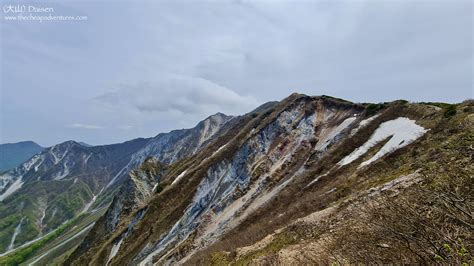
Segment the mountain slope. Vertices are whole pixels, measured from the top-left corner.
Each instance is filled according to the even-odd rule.
[[[312,172],[302,176],[299,181],[282,193],[270,204],[256,212],[237,228],[187,261],[188,264],[204,263],[209,264],[328,264],[332,263],[353,264],[357,263],[450,264],[472,264],[473,257],[472,209],[474,205],[472,178],[474,174],[472,145],[474,140],[474,102],[467,102],[455,106],[456,114],[450,115],[436,107],[410,104],[396,110],[396,115],[404,115],[408,111],[418,117],[417,122],[430,130],[412,144],[393,151],[382,158],[366,166],[362,163],[373,157],[386,143],[382,142],[365,156],[351,164],[326,172],[327,164],[341,162],[339,158],[328,158]],[[345,149],[351,146],[349,142],[340,146]]]
[[[0,175],[0,252],[22,244],[56,228],[63,223],[84,212],[92,212],[110,203],[122,183],[127,179],[129,172],[139,166],[149,157],[154,157],[165,164],[177,161],[196,152],[206,144],[222,127],[231,117],[220,114],[216,114],[207,118],[191,129],[176,130],[168,133],[164,133],[148,139],[138,139],[118,144],[99,146],[85,146],[73,141],[65,142],[46,149],[34,156],[19,167]],[[19,233],[14,237],[15,228],[19,228]]]
[[[82,212],[87,211],[86,207],[95,200],[95,196],[104,188],[111,176],[118,172],[118,169],[129,161],[132,155],[148,142],[144,139],[139,139],[121,144],[87,148],[73,141],[69,141],[46,149],[18,167],[0,176],[0,181],[4,186],[0,196],[0,219],[2,226],[0,233],[0,250],[5,251],[35,238],[39,237],[56,228],[66,221],[71,219]],[[15,227],[19,228],[19,233],[13,242],[13,233]],[[14,243],[6,248],[10,242]]]
[[[30,141],[24,141],[24,142],[0,144],[0,172],[12,169],[16,167],[30,158],[37,153],[39,153],[44,148],[34,142]]]
[[[266,105],[227,124],[228,130],[217,137],[205,148],[188,158],[170,165],[160,178],[155,180],[157,189],[138,204],[132,203],[132,212],[123,213],[112,231],[107,231],[107,214],[99,220],[82,244],[67,260],[67,264],[119,265],[132,264],[146,265],[155,263],[224,264],[306,263],[343,261],[348,262],[367,262],[362,258],[374,252],[365,245],[360,257],[351,257],[342,249],[337,249],[339,235],[352,229],[349,223],[333,226],[337,222],[349,221],[348,216],[368,208],[366,202],[375,203],[388,191],[405,196],[411,186],[419,187],[421,180],[430,184],[436,182],[425,171],[434,171],[425,165],[433,166],[433,148],[443,147],[443,139],[450,130],[455,133],[452,139],[454,147],[472,145],[473,103],[458,105],[458,114],[447,114],[442,108],[429,104],[411,104],[403,101],[381,104],[356,104],[326,96],[316,97],[294,94],[283,101]],[[472,205],[472,196],[468,196],[473,186],[468,177],[472,170],[469,164],[473,153],[468,149],[453,159],[461,187],[458,191]],[[449,220],[448,225],[454,228],[465,250],[473,250],[465,227]],[[395,251],[407,262],[419,262],[425,260],[405,249],[397,247]],[[326,225],[335,233],[324,236],[333,239],[326,242],[321,236],[320,224]],[[355,222],[367,225],[371,221],[360,218],[375,215],[375,211],[359,216],[355,215]],[[446,173],[445,184],[453,185],[453,173]],[[437,151],[442,159],[449,158],[450,151]],[[373,240],[373,244],[382,247],[395,245]],[[325,245],[333,247],[338,253],[328,254]],[[303,253],[307,243],[311,243],[312,253]],[[371,262],[392,262],[383,256]],[[373,234],[370,226],[359,233]],[[352,239],[351,249],[357,247],[356,239]],[[452,247],[457,243],[449,242]]]

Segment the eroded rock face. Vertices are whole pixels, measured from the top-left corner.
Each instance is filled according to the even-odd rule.
[[[155,158],[151,157],[146,160],[139,168],[131,171],[128,178],[121,187],[105,215],[106,219],[106,232],[109,233],[113,232],[120,221],[120,218],[129,215],[135,210],[145,205],[147,201],[153,194],[162,177],[166,172],[167,167]]]
[[[173,163],[179,160],[192,155],[202,148],[206,146],[211,139],[216,136],[219,131],[232,117],[221,113],[217,113],[200,122],[196,127],[189,129],[175,130],[168,133],[163,133],[159,134],[155,137],[150,139],[144,147],[133,154],[129,162],[111,179],[107,185],[108,188],[121,183],[121,179],[138,166],[148,157],[154,157],[162,163],[167,164]]]
[[[107,233],[100,234],[102,238],[94,238],[95,231],[86,240],[94,245],[75,252],[68,262],[75,264],[122,264],[140,265],[186,263],[202,250],[211,246],[237,230],[243,225],[252,226],[250,219],[259,215],[260,209],[269,209],[282,194],[288,204],[297,207],[298,198],[292,199],[288,191],[296,191],[310,199],[311,191],[321,178],[325,179],[343,171],[366,171],[352,166],[352,162],[340,166],[339,161],[366,142],[381,123],[397,119],[400,110],[396,108],[383,113],[367,115],[365,106],[327,97],[310,97],[302,95],[292,95],[281,102],[265,105],[246,115],[232,119],[219,134],[206,123],[202,124],[201,130],[217,137],[197,141],[193,146],[208,142],[208,146],[198,151],[188,160],[169,165],[170,171],[160,177],[166,184],[162,192],[148,194],[149,188],[153,186],[153,180],[134,171],[130,176],[132,181],[134,177],[144,181],[134,182],[122,188],[126,197],[117,198],[106,216],[111,218],[105,222],[98,223],[97,227],[107,224]],[[381,148],[381,141],[370,147],[369,155]],[[336,187],[329,187],[324,195],[340,193]],[[353,161],[359,165],[362,157]],[[421,134],[410,140],[415,141]],[[277,202],[280,207],[283,202]]]
[[[353,118],[359,111],[352,109],[345,110],[325,109],[316,110],[313,106],[313,101],[304,99],[296,102],[277,115],[275,119],[262,128],[251,130],[247,135],[245,140],[230,160],[223,160],[209,167],[205,176],[198,187],[192,203],[188,207],[182,217],[175,224],[169,232],[156,243],[147,245],[138,256],[141,264],[147,264],[152,262],[154,257],[160,257],[174,247],[178,246],[193,233],[195,240],[193,244],[195,249],[209,245],[225,232],[239,224],[246,216],[250,212],[267,202],[285,186],[294,177],[280,173],[289,167],[295,172],[304,168],[303,164],[315,148],[317,133],[325,132],[325,137],[321,138],[322,146],[318,149],[323,151],[328,148],[330,144],[336,142],[345,129],[351,123],[344,122],[349,118]],[[183,258],[177,257],[173,258],[161,257],[165,262],[176,262]],[[329,126],[330,119],[337,119],[343,121],[333,126]]]
[[[304,142],[309,142],[314,136],[315,113],[303,114],[304,103],[295,108],[281,113],[278,118],[259,131],[255,130],[249,134],[248,138],[230,160],[222,161],[209,167],[205,176],[198,187],[192,203],[181,218],[172,228],[155,246],[151,245],[142,251],[144,255],[149,250],[154,250],[142,261],[145,263],[149,262],[153,256],[167,249],[170,245],[175,246],[185,239],[196,229],[205,232],[201,237],[203,243],[224,232],[226,227],[236,213],[245,210],[243,202],[239,206],[236,204],[228,208],[239,196],[248,191],[251,183],[252,171],[258,164],[266,164],[274,166],[269,171],[256,176],[257,181],[255,184],[261,192],[268,186],[264,179],[270,176],[271,171],[276,171],[282,165],[290,160],[295,150]],[[245,194],[241,197],[249,197],[247,204],[257,195],[256,190]],[[280,147],[276,147],[270,150],[272,144],[274,144],[277,137],[287,141],[279,143]],[[215,229],[210,232],[207,227]]]
[[[133,263],[147,264],[161,257],[162,261],[175,262],[185,259],[196,250],[213,242],[228,231],[238,225],[247,215],[260,206],[265,204],[280,191],[297,175],[305,170],[304,163],[315,153],[323,153],[340,140],[341,136],[348,133],[352,123],[363,110],[352,105],[326,105],[321,99],[296,95],[278,104],[272,104],[248,115],[254,119],[241,118],[246,124],[229,130],[232,137],[228,137],[229,141],[219,146],[213,145],[214,150],[202,151],[208,154],[203,161],[198,161],[183,172],[183,176],[170,186],[181,186],[198,168],[207,167],[205,174],[197,187],[191,202],[186,208],[181,218],[171,225],[169,230],[157,240],[146,243],[138,254],[134,255]],[[194,240],[191,244],[193,252],[172,256],[174,248],[178,247],[192,234]],[[120,254],[122,249],[126,249],[128,244],[121,243],[118,249],[117,244],[112,252]],[[119,205],[111,208],[110,213],[118,213]],[[136,226],[142,226],[139,220]],[[208,128],[205,123],[202,128]],[[127,237],[133,237],[133,232]],[[113,257],[109,263],[114,263]]]
[[[105,234],[112,234],[123,218],[130,217],[133,213],[133,216],[128,224],[127,229],[116,239],[115,239],[107,262],[111,260],[117,253],[124,239],[133,232],[133,227],[143,216],[146,212],[147,208],[145,206],[148,200],[156,191],[162,177],[167,172],[167,166],[158,161],[156,158],[150,157],[137,169],[131,171],[128,179],[124,182],[105,215]]]

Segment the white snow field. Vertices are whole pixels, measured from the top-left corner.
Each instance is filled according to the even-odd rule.
[[[371,148],[390,137],[390,139],[373,157],[366,161],[362,162],[359,166],[359,168],[370,164],[388,153],[405,146],[413,142],[427,132],[426,129],[416,124],[414,120],[411,120],[405,117],[399,117],[399,118],[382,123],[375,131],[367,142],[366,142],[360,147],[356,149],[350,154],[341,160],[337,165],[344,166],[354,161],[367,152]]]

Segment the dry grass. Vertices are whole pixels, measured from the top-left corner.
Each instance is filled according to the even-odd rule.
[[[472,132],[472,115],[469,107],[462,106],[458,108],[466,111],[451,118],[445,118],[441,113],[416,105],[402,103],[388,107],[372,126],[361,130],[355,138],[346,141],[334,148],[333,152],[312,163],[313,168],[280,193],[270,204],[250,215],[248,219],[213,245],[195,255],[188,264],[208,264],[215,254],[227,254],[226,258],[233,262],[230,254],[239,247],[250,245],[270,234],[292,221],[309,213],[323,209],[335,203],[342,202],[358,192],[387,182],[399,176],[421,168],[425,182],[432,187],[426,188],[417,187],[413,192],[404,194],[397,200],[381,199],[376,208],[368,205],[358,210],[353,210],[345,219],[352,222],[345,225],[338,231],[317,246],[329,248],[320,250],[325,254],[321,262],[333,261],[379,263],[416,262],[420,263],[441,262],[455,263],[468,261],[472,252],[472,228],[466,227],[466,223],[472,223],[472,198],[469,193],[473,190],[472,179],[472,149],[474,138]],[[365,169],[356,172],[355,164],[333,171],[310,189],[304,190],[304,185],[314,177],[331,169],[333,165],[354,148],[362,144],[379,123],[401,115],[416,119],[422,124],[431,126],[430,132],[413,144],[392,153]],[[408,244],[398,233],[415,229],[420,236]],[[260,254],[264,261],[276,256],[277,251],[272,251],[265,254]],[[292,231],[297,236],[307,240],[307,235],[298,233],[301,228]],[[311,235],[310,239],[319,237],[321,225]],[[431,250],[426,241],[431,238],[437,239]],[[390,243],[384,243],[382,238],[392,232]],[[464,214],[460,212],[449,214],[449,210],[454,211],[458,207],[466,210]],[[426,225],[432,228],[445,228],[436,232],[425,229]],[[385,245],[391,246],[393,252],[387,252]],[[453,195],[441,201],[441,195]],[[328,194],[325,193],[335,187],[335,192]],[[460,200],[464,201],[463,206],[456,206]],[[442,218],[448,215],[454,216],[449,219]],[[351,235],[346,232],[357,232]],[[431,192],[437,187],[436,192]]]
[[[279,252],[291,247],[293,253],[306,246],[301,243],[311,243],[314,251],[321,255],[321,263],[328,263],[333,261],[346,262],[389,263],[406,262],[431,263],[436,255],[435,262],[464,262],[465,252],[472,254],[472,234],[466,231],[462,221],[469,224],[471,220],[454,211],[459,208],[470,211],[472,220],[472,179],[466,178],[472,175],[472,150],[474,138],[469,110],[472,110],[472,103],[465,103],[456,110],[465,110],[449,118],[429,107],[399,102],[384,105],[382,114],[355,135],[331,147],[329,153],[323,156],[313,152],[314,142],[307,143],[296,158],[273,178],[275,182],[291,175],[310,157],[306,163],[307,171],[299,176],[267,204],[253,213],[237,227],[233,229],[212,245],[194,255],[187,263],[192,264],[264,263],[276,263],[280,258]],[[188,170],[180,185],[166,188],[150,200],[148,213],[136,227],[132,236],[123,243],[123,251],[113,260],[114,264],[127,265],[143,248],[146,243],[153,243],[177,221],[190,203],[198,185],[209,167],[223,160],[229,160],[247,139],[254,128],[256,132],[268,125],[283,111],[304,102],[308,112],[326,105],[345,109],[366,107],[334,99],[292,95],[284,101],[239,118],[225,134],[218,138],[205,150],[170,167],[169,174],[162,180],[169,182],[184,170]],[[368,167],[356,170],[357,162],[337,169],[333,166],[341,159],[366,141],[379,124],[403,115],[416,120],[431,130],[413,144],[392,153]],[[374,186],[378,186],[420,168],[426,187],[417,187],[400,194],[397,198],[380,198],[377,202],[355,203],[354,196]],[[336,216],[339,220],[326,219],[316,224],[299,224],[290,226],[267,246],[249,253],[247,257],[236,259],[236,248],[250,245],[301,217],[334,205],[341,205],[341,210]],[[81,263],[102,262],[107,255],[111,239],[98,239],[97,247],[84,254]],[[413,228],[421,228],[408,243],[399,234],[409,234]],[[328,175],[322,178],[313,187],[304,187],[317,176],[329,171]],[[227,147],[217,156],[209,158],[211,154],[225,143]],[[190,246],[189,241],[180,246],[179,252],[185,253]],[[448,228],[440,231],[431,231],[424,228],[425,223],[430,228]],[[427,238],[435,242],[436,249],[425,243]],[[448,213],[456,218],[447,219],[442,216]],[[462,259],[456,258],[455,254],[463,254]],[[253,175],[264,169],[256,168]],[[358,232],[355,236],[346,232]],[[444,235],[455,241],[447,241]]]

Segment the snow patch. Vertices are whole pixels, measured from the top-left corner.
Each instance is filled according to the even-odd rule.
[[[125,238],[121,238],[118,242],[113,244],[110,255],[109,255],[106,265],[108,265],[112,258],[116,256],[122,243],[124,239]]]
[[[68,151],[68,149],[65,149],[65,150],[63,154],[59,156],[55,153],[55,149],[58,149],[59,148],[59,144],[51,148],[50,153],[53,156],[54,162],[55,165],[59,163],[65,156]]]
[[[0,176],[0,191],[2,190],[13,181],[16,177],[8,173],[5,174]]]
[[[360,122],[357,128],[353,129],[351,132],[351,136],[355,135],[358,131],[366,126],[375,119],[381,115],[379,114],[377,114],[361,121]]]
[[[315,178],[307,185],[304,187],[306,188],[310,186],[320,180],[320,178],[327,176],[329,173],[328,171],[327,173],[320,175]]]
[[[25,172],[29,171],[33,165],[34,165],[40,160],[41,156],[40,155],[36,155],[34,156],[29,160],[23,164],[23,166],[25,170]],[[35,171],[37,171],[37,167],[35,167]]]
[[[37,223],[39,228],[40,228],[40,235],[42,232],[43,226],[43,222],[46,215],[46,211],[48,206],[47,205],[46,199],[44,199],[40,198],[39,203],[39,207],[38,207],[41,213],[41,217],[39,219]]]
[[[171,185],[173,185],[178,182],[179,182],[180,179],[186,174],[187,170],[185,170],[175,178],[175,181],[174,179]]]
[[[97,199],[97,195],[93,195],[93,197],[91,201],[87,203],[81,213],[83,213],[87,212],[96,200]]]
[[[416,124],[414,120],[411,120],[405,117],[399,117],[399,118],[382,123],[372,135],[369,140],[350,154],[337,163],[340,166],[344,166],[354,161],[367,152],[368,150],[384,140],[390,137],[390,139],[373,157],[359,165],[359,168],[367,165],[375,161],[390,152],[408,145],[428,131],[424,128]]]
[[[42,164],[44,160],[44,158],[45,157],[41,156],[39,162],[40,163],[38,163],[34,166],[34,170],[36,173],[39,169],[39,168]]]
[[[88,155],[87,155],[84,160],[84,164],[87,164],[88,161],[92,154],[92,153]]]
[[[131,168],[131,163],[132,165],[133,157],[132,160],[116,174],[106,186],[106,188],[107,188],[114,184],[118,177],[122,175],[123,172],[129,170],[127,169]]]
[[[13,234],[9,245],[7,250],[9,250],[13,249],[14,243],[19,233],[21,233],[21,226],[25,217],[22,217],[22,218],[16,227]]]
[[[380,116],[380,114],[376,114],[378,115],[375,115],[366,119],[362,120],[359,124],[359,128],[360,126],[361,128],[366,126],[372,121],[378,117]]]
[[[66,163],[65,163],[63,167],[64,167],[63,171],[57,173],[55,177],[54,176],[54,180],[60,180],[67,176],[70,172],[69,173],[69,168]]]
[[[57,208],[55,207],[53,210],[52,214],[51,215],[51,219],[50,217],[51,221],[55,216],[57,212]]]
[[[4,193],[0,195],[0,201],[4,201],[2,200],[4,199],[15,192],[16,191],[21,188],[24,182],[23,183],[22,178],[20,178],[16,180]]]
[[[90,207],[94,204],[98,196],[103,192],[104,188],[102,188],[99,192],[98,194],[93,194],[93,197],[89,203],[87,203],[81,213],[85,213],[85,212],[89,211]]]
[[[332,128],[327,129],[327,128],[322,131],[321,134],[323,136],[321,140],[319,141],[318,142],[316,146],[316,150],[321,151],[322,151],[326,150],[329,145],[340,133],[357,119],[356,117],[350,117],[341,122],[342,123],[337,126]]]

